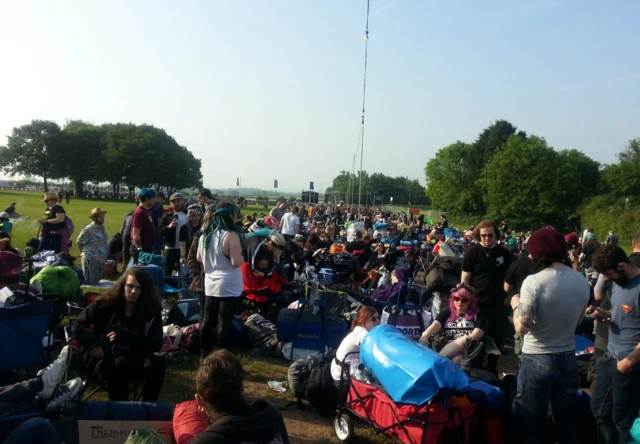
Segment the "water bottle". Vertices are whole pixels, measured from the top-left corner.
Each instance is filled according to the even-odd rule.
[[[186,263],[182,263],[181,266],[181,270],[183,278],[184,277],[189,277],[190,275],[190,273],[188,267]]]
[[[358,357],[350,362],[350,376],[354,379],[361,381],[363,377],[362,374],[362,367]]]

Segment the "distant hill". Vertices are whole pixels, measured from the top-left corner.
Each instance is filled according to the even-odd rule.
[[[220,189],[210,188],[211,194],[216,194],[222,196],[242,196],[248,198],[260,196],[277,197],[281,196],[286,197],[300,197],[302,190],[296,193],[288,192],[281,191],[277,189],[273,190],[265,190],[254,188],[246,188],[240,187],[238,188],[232,188]]]

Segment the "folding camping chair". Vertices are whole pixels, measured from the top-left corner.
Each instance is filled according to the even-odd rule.
[[[52,318],[54,306],[54,300],[38,300],[18,306],[0,308],[0,337],[5,339],[0,342],[0,372],[4,372],[19,369],[28,369],[32,367],[42,368],[48,361],[48,349],[43,347],[43,338],[47,335],[47,331],[52,327]]]

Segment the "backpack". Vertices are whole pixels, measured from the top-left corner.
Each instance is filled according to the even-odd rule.
[[[72,235],[74,233],[75,229],[74,224],[71,218],[67,216],[66,215],[65,222],[65,227],[69,234],[70,235]]]
[[[305,396],[311,406],[315,408],[322,417],[331,417],[335,415],[338,403],[338,389],[331,374],[331,363],[328,362],[312,369],[307,382],[305,390]]]
[[[258,314],[254,314],[249,317],[245,323],[248,330],[249,341],[252,347],[251,354],[255,356],[270,356],[276,348],[278,344],[277,333],[276,326],[271,322]]]
[[[448,292],[460,282],[462,267],[462,259],[457,257],[447,256],[439,256],[434,261],[425,278],[427,290],[431,292],[439,292],[444,293]]]
[[[304,396],[312,369],[318,365],[317,361],[314,357],[310,356],[309,357],[296,360],[290,366],[287,372],[287,378],[290,390],[296,395],[296,402],[304,411],[304,407],[301,400]]]
[[[169,310],[166,321],[166,324],[175,324],[180,327],[184,327],[193,324],[198,323],[200,314],[200,307],[198,299],[182,299],[174,303]]]

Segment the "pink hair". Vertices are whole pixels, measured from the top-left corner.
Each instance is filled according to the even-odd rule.
[[[475,290],[473,288],[463,284],[458,284],[456,288],[451,291],[449,302],[449,306],[451,313],[447,321],[449,322],[457,320],[459,316],[456,309],[454,301],[454,297],[464,298],[469,300],[469,309],[464,316],[465,320],[475,320],[478,312],[477,301],[475,294]]]

